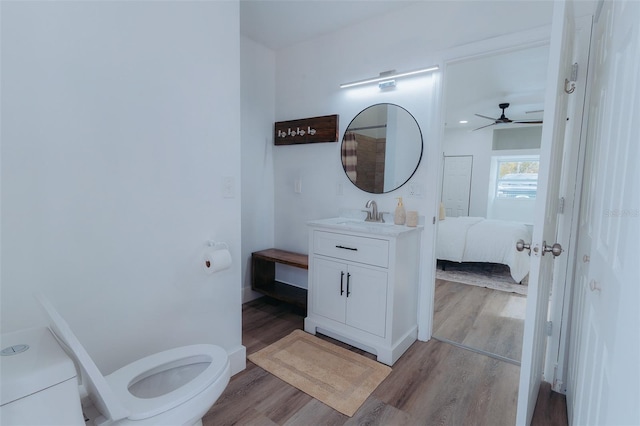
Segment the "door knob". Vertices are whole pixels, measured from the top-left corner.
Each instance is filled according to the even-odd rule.
[[[556,243],[550,246],[546,244],[546,241],[543,241],[543,246],[544,248],[542,254],[544,257],[544,254],[550,252],[555,257],[559,256],[563,251],[562,246],[558,243]]]
[[[520,252],[521,252],[526,249],[527,251],[528,249],[529,253],[530,255],[531,248],[529,243],[525,243],[524,240],[520,239],[519,239],[516,244],[516,250]]]

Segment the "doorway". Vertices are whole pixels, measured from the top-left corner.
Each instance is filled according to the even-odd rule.
[[[432,337],[515,364],[520,365],[526,307],[528,272],[528,254],[515,252],[517,240],[531,241],[537,174],[531,163],[539,153],[548,57],[548,44],[540,44],[451,62],[446,65],[444,90],[445,120],[443,143],[442,188],[441,201],[444,208],[438,223],[433,328]],[[456,169],[461,158],[469,165],[468,182],[451,178],[454,158]],[[453,208],[452,194],[460,194],[467,190],[467,206]]]

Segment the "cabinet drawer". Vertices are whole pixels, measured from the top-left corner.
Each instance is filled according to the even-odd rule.
[[[386,240],[333,233],[322,231],[315,231],[314,236],[314,253],[326,256],[388,268],[389,263],[389,242]]]

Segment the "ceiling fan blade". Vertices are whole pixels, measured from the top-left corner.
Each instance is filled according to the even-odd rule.
[[[512,121],[512,123],[525,124],[541,124],[544,122],[541,120],[518,120],[516,121]]]
[[[482,118],[488,119],[494,121],[497,119],[495,118],[486,116],[479,114],[473,114],[475,115]]]
[[[492,123],[487,125],[471,130],[474,131],[479,130],[487,127],[495,125],[497,123]]]

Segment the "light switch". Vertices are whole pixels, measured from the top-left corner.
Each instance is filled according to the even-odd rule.
[[[224,198],[234,198],[235,196],[235,181],[234,177],[228,176],[227,177],[223,177],[222,188],[222,194]]]
[[[422,185],[414,182],[414,183],[409,184],[408,189],[409,187],[409,196],[411,197],[418,198],[422,198],[423,194]]]

